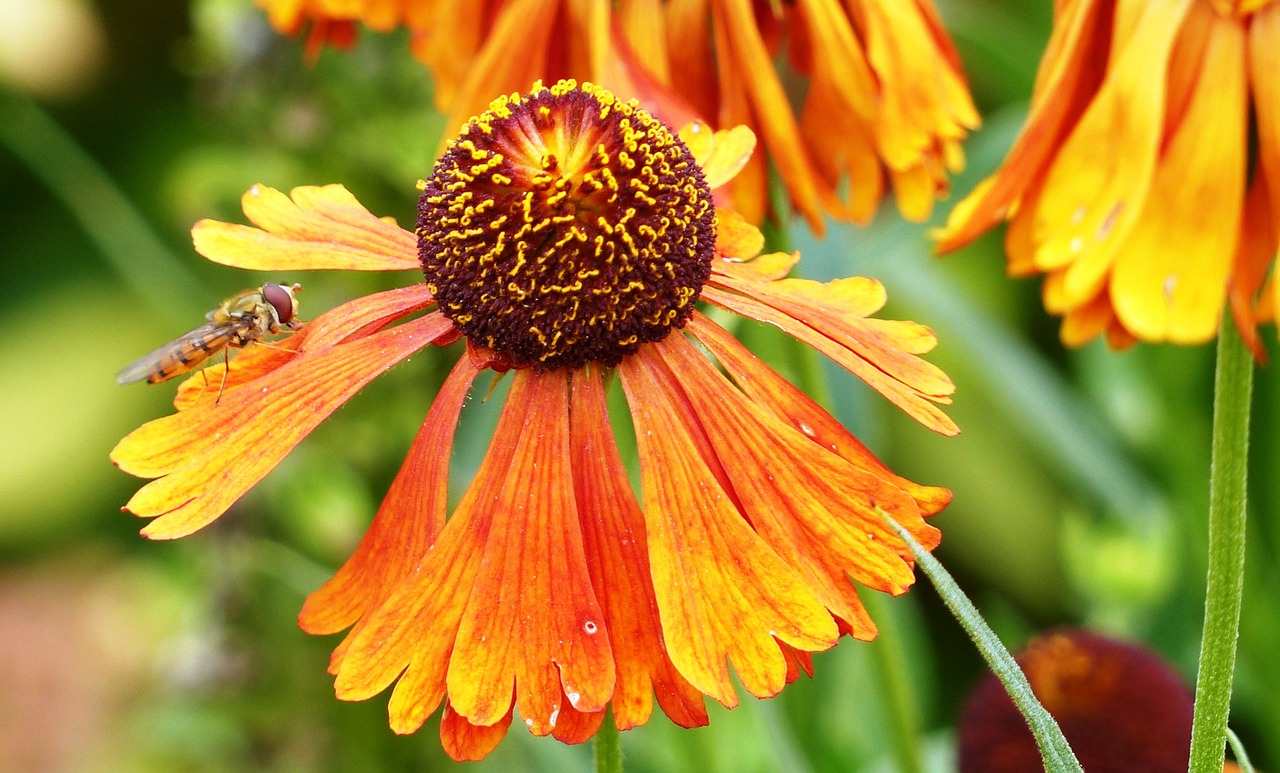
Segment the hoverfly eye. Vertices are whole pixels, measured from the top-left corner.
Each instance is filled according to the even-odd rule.
[[[296,308],[294,298],[290,289],[278,284],[268,283],[262,287],[263,298],[274,308],[281,324],[287,324],[293,319]]]

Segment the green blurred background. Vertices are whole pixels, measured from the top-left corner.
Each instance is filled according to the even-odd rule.
[[[408,56],[402,36],[365,35],[357,50],[305,63],[300,43],[275,36],[249,0],[5,0],[0,6],[0,478],[0,771],[426,770],[450,767],[431,723],[414,737],[394,737],[386,727],[385,698],[352,705],[335,700],[325,668],[331,641],[307,636],[294,623],[302,601],[349,554],[395,471],[452,354],[424,353],[366,389],[218,523],[183,541],[153,544],[136,535],[141,523],[118,510],[140,483],[112,468],[106,454],[125,432],[170,410],[173,385],[116,387],[112,374],[131,359],[194,325],[219,300],[264,278],[209,264],[192,251],[187,230],[202,216],[241,221],[238,196],[254,182],[279,188],[342,181],[373,211],[412,223],[416,180],[428,173],[441,128],[426,70]],[[929,257],[926,229],[887,212],[868,229],[837,226],[820,242],[793,223],[772,234],[802,249],[801,273],[817,278],[866,273],[887,283],[891,315],[929,323],[942,341],[932,358],[956,380],[959,439],[935,437],[839,372],[756,327],[737,331],[784,373],[834,396],[835,412],[898,472],[955,491],[955,503],[935,521],[945,534],[939,554],[1010,647],[1054,625],[1084,625],[1149,644],[1193,682],[1203,593],[1213,348],[1140,347],[1119,355],[1098,344],[1065,352],[1039,302],[1037,282],[1006,280],[998,234],[946,260]],[[909,596],[872,606],[885,634],[871,646],[848,641],[816,658],[817,672],[769,702],[749,698],[732,713],[713,706],[710,728],[681,731],[660,715],[622,738],[629,771],[897,770],[886,691],[907,696],[926,769],[951,770],[952,726],[983,664],[924,580]],[[1275,603],[1280,525],[1275,371],[1264,367],[1256,385],[1246,597],[1232,722],[1260,767],[1276,770],[1280,758],[1280,606]],[[955,182],[960,195],[997,164],[1020,126],[1051,16],[1051,4],[953,0],[940,4],[966,63],[986,126],[969,141],[970,169]],[[561,770],[588,767],[591,749],[530,737],[517,726],[478,770]],[[303,318],[361,294],[414,279],[321,273],[273,279],[304,282]],[[477,459],[489,435],[460,433],[458,459]]]

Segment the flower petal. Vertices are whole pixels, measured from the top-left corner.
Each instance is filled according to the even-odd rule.
[[[433,299],[423,283],[361,297],[328,311],[307,324],[300,330],[279,342],[246,347],[235,359],[232,367],[219,363],[207,366],[181,384],[175,397],[175,408],[185,410],[202,401],[219,402],[218,397],[226,391],[250,382],[295,358],[299,351],[313,351],[364,336],[432,303]]]
[[[602,711],[614,689],[614,666],[601,612],[590,585],[569,475],[568,386],[564,372],[537,375],[522,370],[516,374],[490,452],[456,512],[414,574],[399,586],[352,641],[338,673],[338,696],[357,700],[378,691],[404,670],[391,701],[392,723],[400,733],[416,728],[435,707],[446,684],[452,706],[473,725],[489,725],[499,721],[510,710],[513,688],[521,716],[534,734],[551,733],[563,696],[580,711]]]
[[[664,712],[680,727],[705,726],[708,717],[702,696],[674,667],[665,649],[648,556],[646,552],[645,523],[617,449],[605,402],[605,391],[599,368],[591,367],[573,374],[570,419],[575,496],[589,569],[613,648],[617,680],[611,703],[616,724],[621,730],[644,724],[650,716],[654,691]]]
[[[891,482],[908,493],[916,502],[921,514],[927,516],[940,512],[951,501],[952,493],[944,488],[920,485],[896,475],[830,414],[775,371],[762,363],[735,338],[705,315],[696,312],[687,328],[727,371],[738,385],[756,404],[768,409],[812,440],[855,465]],[[911,532],[915,538],[930,549],[935,546],[936,530],[929,529]]]
[[[755,115],[759,117],[760,132],[774,162],[791,195],[793,204],[817,234],[823,233],[822,212],[830,207],[818,180],[818,173],[803,142],[784,90],[772,65],[772,60],[757,25],[751,3],[746,0],[721,0],[712,6],[718,28],[723,28],[726,34],[718,35],[719,51],[725,63],[721,67],[721,78],[726,83],[751,84],[745,91]]]
[[[900,595],[914,582],[912,553],[881,516],[882,510],[913,531],[925,533],[928,542],[936,544],[940,535],[922,521],[914,501],[898,486],[842,459],[753,403],[715,371],[711,364],[682,336],[671,336],[656,345],[670,370],[679,374],[681,387],[694,412],[708,429],[707,435],[748,520],[771,548],[804,577],[825,607],[850,624],[857,638],[872,639],[876,630],[846,576],[876,590]]]
[[[167,539],[187,535],[217,518],[262,477],[327,416],[373,378],[453,328],[451,322],[439,315],[430,315],[348,344],[329,348],[309,357],[302,355],[255,382],[252,389],[235,389],[210,409],[184,411],[149,422],[124,438],[112,452],[112,460],[123,470],[142,477],[163,476],[140,489],[130,500],[125,509],[142,516],[159,516],[142,531],[150,538]]]
[[[784,684],[788,667],[774,637],[803,650],[820,650],[835,644],[837,626],[801,578],[777,556],[743,518],[700,451],[702,426],[655,346],[645,346],[618,366],[638,439],[648,543],[654,585],[668,651],[678,670],[701,691],[730,707],[738,702],[729,678],[728,661],[732,663],[745,689],[759,697],[775,695]]]
[[[1192,0],[1172,0],[1160,4],[1142,4],[1141,16],[1097,94],[1049,168],[1035,214],[1036,264],[1045,270],[1071,264],[1063,285],[1072,307],[1095,295],[1146,200],[1160,145],[1166,94],[1166,79],[1152,73],[1164,68]]]
[[[337,695],[342,700],[364,700],[378,693],[400,677],[390,701],[391,726],[399,733],[411,733],[421,725],[445,696],[447,671],[460,621],[467,607],[480,566],[479,560],[493,522],[492,510],[500,495],[528,414],[528,405],[508,398],[504,404],[494,436],[476,474],[439,536],[410,576],[391,592],[385,603],[365,619],[361,630],[349,641],[334,681]],[[512,703],[507,689],[506,704]]]
[[[1239,21],[1223,17],[1205,6],[1203,12],[1211,31],[1192,98],[1165,149],[1153,178],[1147,203],[1115,261],[1111,283],[1111,299],[1118,317],[1125,327],[1144,340],[1191,344],[1202,343],[1214,337],[1221,317],[1225,287],[1235,253],[1245,187],[1247,106],[1243,26]]]
[[[458,419],[467,394],[479,370],[471,366],[469,358],[460,358],[436,397],[400,469],[369,528],[353,554],[332,578],[307,598],[299,617],[299,625],[311,634],[331,634],[347,628],[382,604],[396,585],[411,574],[445,524],[449,459]],[[331,672],[336,673],[346,649],[340,646],[331,662]],[[360,629],[356,626],[348,640]]]
[[[714,131],[704,123],[695,122],[682,128],[677,135],[685,143],[703,171],[704,178],[711,189],[719,188],[733,178],[745,165],[756,147],[756,137],[749,127],[741,125],[726,130]]]
[[[703,288],[702,299],[741,315],[771,324],[818,350],[867,383],[922,424],[942,434],[953,435],[959,431],[954,422],[932,403],[948,403],[955,386],[940,369],[914,355],[931,349],[936,342],[929,328],[913,323],[868,318],[864,315],[884,303],[883,287],[874,280],[857,277],[821,284],[807,280],[785,280],[767,283],[747,282],[715,273],[710,283]]]
[[[508,400],[528,401],[529,413],[500,501],[495,502],[494,521],[468,609],[462,620],[448,675],[449,696],[459,712],[475,723],[487,724],[497,719],[495,697],[509,696],[513,681],[520,715],[535,735],[543,735],[553,731],[552,715],[559,710],[562,691],[573,708],[587,712],[602,710],[614,692],[615,668],[602,613],[591,586],[575,502],[570,464],[568,387],[566,370],[539,374],[521,370],[516,373]]]
[[[440,734],[444,750],[454,761],[477,761],[482,759],[495,749],[506,733],[512,720],[512,712],[510,709],[502,720],[488,726],[480,726],[472,724],[454,710],[450,704],[446,702],[440,725]]]
[[[324,269],[362,270],[407,270],[420,268],[415,234],[371,214],[342,185],[308,186],[292,189],[290,197],[268,186],[254,185],[241,199],[246,216],[259,228],[202,219],[191,229],[196,252],[215,262],[246,269],[269,271],[286,271]]]

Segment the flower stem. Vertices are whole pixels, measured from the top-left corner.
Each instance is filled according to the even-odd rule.
[[[923,773],[922,744],[919,713],[909,677],[900,623],[889,607],[888,598],[877,593],[869,593],[864,599],[869,612],[878,623],[879,633],[875,641],[871,642],[869,649],[875,664],[877,677],[880,681],[880,689],[876,690],[889,725],[889,734],[900,773]]]
[[[595,769],[596,773],[622,773],[623,769],[620,741],[620,734],[617,728],[610,709],[606,714],[605,718],[594,739],[594,747]]]
[[[1037,700],[1025,676],[1014,659],[940,562],[919,544],[910,533],[885,513],[881,514],[912,550],[919,565],[934,584],[944,602],[967,632],[1028,723],[1035,738],[1044,762],[1045,770],[1051,773],[1084,773],[1056,722]]]
[[[1247,464],[1253,369],[1251,358],[1234,326],[1225,321],[1219,332],[1214,401],[1209,516],[1209,547],[1204,626],[1199,661],[1189,769],[1194,773],[1222,771],[1243,591],[1245,544]]]

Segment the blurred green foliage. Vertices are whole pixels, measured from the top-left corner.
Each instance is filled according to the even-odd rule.
[[[386,727],[384,698],[351,705],[333,699],[326,654],[337,641],[305,636],[294,623],[302,601],[346,557],[371,517],[455,352],[428,351],[367,388],[216,525],[177,543],[147,543],[119,507],[140,483],[111,469],[106,453],[132,427],[168,412],[172,386],[117,388],[111,376],[120,365],[184,329],[221,298],[262,279],[210,264],[192,252],[186,230],[200,217],[240,220],[238,196],[256,181],[279,188],[342,181],[372,211],[412,223],[416,180],[428,173],[442,128],[426,71],[406,54],[403,36],[365,35],[356,51],[305,62],[300,43],[275,36],[249,0],[65,2],[49,4],[82,15],[98,42],[76,44],[33,27],[34,57],[98,56],[55,88],[0,77],[0,259],[5,267],[0,322],[0,654],[13,676],[0,698],[0,769],[184,771],[426,770],[449,767],[431,723],[414,737],[394,737]],[[932,436],[838,370],[817,362],[769,330],[744,324],[737,332],[784,373],[830,401],[838,415],[898,472],[955,491],[955,504],[935,520],[946,536],[938,553],[1011,647],[1047,626],[1080,623],[1149,643],[1193,681],[1202,607],[1212,364],[1211,348],[1062,349],[1033,282],[1005,278],[998,234],[946,259],[930,258],[926,230],[887,213],[869,228],[834,227],[823,242],[792,226],[807,277],[872,274],[889,286],[889,314],[932,325],[942,342],[932,358],[956,380],[957,440]],[[876,603],[885,635],[872,645],[849,642],[816,657],[817,675],[792,685],[777,699],[713,712],[709,729],[681,731],[661,716],[621,739],[629,771],[894,770],[892,711],[919,727],[922,769],[950,770],[950,729],[982,663],[925,582],[903,599]],[[1233,725],[1263,770],[1280,767],[1280,609],[1272,601],[1280,549],[1280,419],[1275,368],[1261,368],[1256,389],[1248,572]],[[1018,130],[1050,20],[1051,4],[953,0],[941,6],[964,56],[987,126],[969,142],[970,167],[955,185],[957,199],[997,164]],[[585,770],[591,749],[531,737],[517,727],[477,770]],[[300,277],[304,318],[360,294],[414,278],[319,274]],[[494,414],[479,403],[460,432],[455,466],[464,471],[479,461]]]

